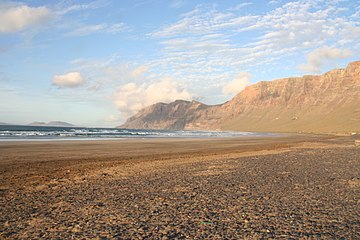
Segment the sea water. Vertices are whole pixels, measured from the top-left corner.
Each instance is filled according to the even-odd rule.
[[[113,139],[144,138],[214,138],[237,137],[262,136],[266,136],[273,135],[270,133],[239,132],[225,131],[196,131],[174,130],[152,130],[132,129],[110,128],[93,128],[71,127],[28,126],[9,125],[0,125],[0,141],[19,140],[90,140]]]

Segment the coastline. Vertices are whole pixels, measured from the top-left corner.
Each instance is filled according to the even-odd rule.
[[[324,135],[288,135],[279,137],[249,137],[218,139],[133,139],[117,141],[86,141],[0,142],[1,196],[5,201],[0,202],[2,210],[0,236],[6,239],[17,238],[62,238],[103,237],[108,239],[125,238],[157,238],[173,236],[195,238],[209,238],[308,237],[355,237],[360,227],[355,224],[358,212],[356,198],[360,183],[356,175],[359,165],[359,148],[354,146],[354,138]],[[344,209],[338,209],[339,203],[343,205]]]
[[[40,126],[19,126],[5,125],[0,127],[0,141],[54,141],[58,140],[60,141],[75,140],[79,141],[84,140],[115,140],[130,139],[134,138],[138,139],[147,138],[172,138],[177,139],[186,138],[190,139],[197,138],[225,138],[259,136],[271,136],[279,133],[242,132],[238,131],[223,131],[175,130],[147,129],[132,129],[110,128],[82,128]]]

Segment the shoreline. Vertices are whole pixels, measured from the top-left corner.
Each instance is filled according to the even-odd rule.
[[[34,126],[22,126],[24,129],[11,128],[17,126],[5,125],[3,130],[0,129],[0,142],[38,142],[42,141],[46,142],[55,141],[110,141],[140,139],[209,139],[244,138],[251,137],[262,137],[293,136],[297,135],[302,136],[350,136],[356,133],[343,133],[343,134],[328,132],[321,133],[301,132],[255,132],[247,131],[195,130],[173,130],[151,129],[132,129],[110,128],[83,128],[79,127],[76,131],[71,127],[52,127],[48,126],[44,127]]]
[[[186,139],[190,140],[197,139],[231,139],[242,138],[275,137],[279,137],[291,135],[323,135],[321,134],[313,134],[279,133],[261,133],[253,132],[249,134],[229,136],[180,136],[182,135],[176,136],[161,136],[151,135],[147,136],[115,137],[43,137],[15,138],[17,137],[11,138],[0,138],[0,142],[32,142],[32,141],[36,142],[45,141],[43,142],[52,141],[77,141],[106,141],[129,140],[162,139],[168,139],[166,140],[174,139]],[[236,133],[243,133],[241,132],[233,132]]]
[[[321,136],[321,134],[304,134],[282,133],[264,133],[264,135],[255,135],[233,136],[211,136],[207,137],[203,136],[196,137],[192,136],[176,136],[172,137],[166,136],[167,137],[160,136],[132,137],[112,137],[114,138],[108,137],[90,137],[78,138],[74,137],[44,138],[0,138],[0,143],[3,142],[38,142],[45,141],[43,142],[72,141],[76,142],[87,141],[115,141],[120,140],[125,141],[130,140],[128,141],[139,140],[152,140],[156,139],[171,140],[201,140],[212,139],[216,140],[225,139],[242,139],[246,140],[248,138],[279,137],[283,137],[295,135],[306,135]]]

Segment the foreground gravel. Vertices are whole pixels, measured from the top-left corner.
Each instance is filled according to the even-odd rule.
[[[275,154],[257,155],[232,158],[219,156],[210,161],[197,161],[176,165],[168,165],[148,171],[135,166],[129,177],[116,173],[122,169],[121,164],[112,168],[112,172],[101,171],[95,176],[82,175],[78,178],[66,179],[66,171],[62,178],[54,178],[41,185],[29,187],[1,187],[0,238],[9,239],[262,239],[360,239],[360,148],[351,146],[322,148],[295,148]]]

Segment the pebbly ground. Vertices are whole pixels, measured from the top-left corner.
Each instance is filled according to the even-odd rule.
[[[65,177],[53,179],[40,186],[24,187],[20,184],[11,188],[1,187],[0,238],[9,239],[263,239],[360,239],[360,148],[349,145],[339,146],[293,148],[276,153],[237,157],[217,156],[210,161],[192,161],[179,165],[166,164],[160,168],[155,165],[132,166],[131,174],[126,176],[119,174],[123,168],[122,164],[113,166],[111,171],[103,171],[93,176],[83,175],[75,180],[70,180]]]

